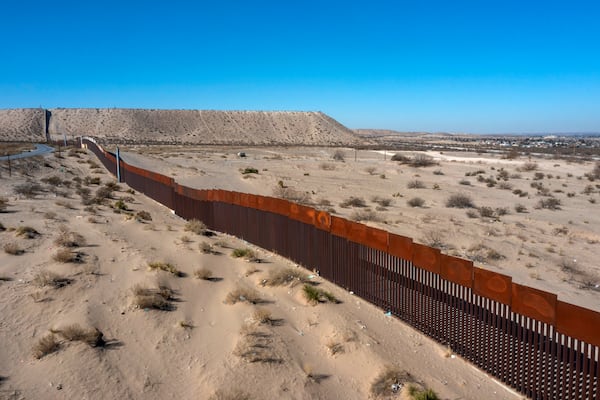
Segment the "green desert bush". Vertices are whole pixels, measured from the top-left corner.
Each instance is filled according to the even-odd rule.
[[[335,296],[329,292],[325,291],[314,286],[310,284],[304,284],[303,288],[303,292],[304,296],[308,303],[315,305],[319,303],[327,303],[325,302],[337,303],[339,302]]]
[[[268,276],[264,282],[265,285],[270,286],[289,286],[293,287],[300,283],[307,282],[308,278],[305,272],[298,268],[286,268],[282,269],[274,269],[270,271]]]
[[[231,252],[232,257],[237,258],[243,258],[249,261],[253,261],[257,260],[256,254],[252,249],[246,248],[236,248]]]

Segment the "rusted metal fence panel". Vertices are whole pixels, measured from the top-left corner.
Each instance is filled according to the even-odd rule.
[[[600,313],[559,301],[555,294],[513,283],[511,277],[475,267],[472,262],[443,254],[436,249],[413,243],[412,239],[333,216],[327,213],[279,199],[219,190],[198,190],[178,185],[171,178],[122,163],[124,179],[130,186],[174,210],[177,215],[187,219],[196,218],[202,220],[212,229],[231,234],[288,258],[317,272],[324,278],[376,305],[450,348],[456,353],[526,396],[535,399],[573,399],[600,400]],[[114,157],[92,141],[84,139],[84,143],[114,175],[116,169]]]

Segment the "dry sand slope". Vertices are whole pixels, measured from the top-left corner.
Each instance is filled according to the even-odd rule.
[[[411,374],[402,378],[434,389],[444,399],[519,398],[440,346],[367,303],[272,254],[222,234],[211,237],[185,230],[186,224],[163,207],[122,185],[118,187],[92,155],[73,151],[58,159],[55,154],[41,159],[15,161],[12,179],[3,168],[0,196],[8,200],[4,212],[0,213],[2,251],[0,255],[0,399],[157,399],[172,398],[193,399],[363,399],[371,397],[371,385],[388,363]],[[264,280],[286,267],[338,298],[342,303],[309,304],[303,297],[303,284],[264,285]],[[250,247],[263,262],[257,263],[231,257],[233,249]],[[153,262],[169,263],[178,271],[164,272],[148,267]],[[255,297],[255,304],[234,301]],[[208,268],[212,276],[200,271]],[[394,397],[406,398],[406,393]]]
[[[70,137],[85,135],[91,135],[107,141],[138,143],[185,143],[208,144],[274,144],[335,145],[356,143],[358,139],[353,132],[328,116],[320,112],[287,112],[184,110],[106,109],[60,109],[48,109],[50,116],[48,126],[49,136],[54,139],[62,139],[64,134]],[[44,137],[45,110],[8,110],[0,111],[0,140],[42,140],[34,137]]]

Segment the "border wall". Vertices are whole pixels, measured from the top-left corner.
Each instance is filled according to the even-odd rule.
[[[206,223],[209,228],[236,236],[287,258],[310,269],[317,269],[321,276],[385,310],[444,345],[450,346],[455,353],[529,398],[565,400],[576,399],[600,400],[600,313],[560,301],[555,294],[512,282],[512,277],[477,267],[470,261],[443,254],[437,249],[416,243],[409,238],[331,215],[325,212],[277,198],[220,190],[201,190],[179,185],[170,177],[130,165],[120,159],[121,177],[129,186],[166,206],[185,219],[196,218]],[[109,171],[116,175],[116,157],[89,138],[83,138],[81,145],[91,150]]]

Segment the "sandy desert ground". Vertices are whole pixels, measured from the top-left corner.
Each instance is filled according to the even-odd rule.
[[[382,311],[281,258],[224,234],[209,237],[186,231],[186,222],[156,203],[119,184],[98,163],[92,153],[72,152],[13,162],[11,178],[2,163],[0,197],[6,200],[0,218],[2,251],[0,255],[0,399],[107,398],[134,399],[193,398],[234,399],[363,399],[372,397],[371,387],[381,372],[395,368],[408,374],[401,379],[434,390],[442,399],[521,398],[445,349]],[[190,152],[177,148],[161,156],[128,153],[128,157],[174,174],[183,182],[261,193],[266,192],[280,180],[297,189],[320,192],[310,198],[330,197],[333,207],[345,214],[353,210],[340,208],[336,203],[350,194],[368,196],[381,190],[407,192],[394,179],[403,175],[397,165],[381,161],[376,153],[361,153],[361,161],[353,164],[348,153],[346,163],[330,161],[330,149],[248,150],[249,159],[239,159],[231,152],[212,148]],[[303,285],[262,286],[263,281],[286,267],[334,295],[341,302],[312,305],[302,296]],[[423,227],[433,223],[422,221],[434,209],[420,209],[409,219],[404,195],[382,215],[395,215],[396,220],[416,221]],[[251,248],[262,262],[256,263],[232,257],[233,249]],[[238,289],[258,304],[226,301]],[[261,169],[246,180],[237,169],[251,165]],[[153,263],[155,267],[171,265],[173,274],[148,267]],[[362,171],[370,164],[379,169],[375,175]],[[211,279],[196,279],[196,274],[207,277],[203,269],[211,270]],[[500,223],[480,222],[481,229],[494,227]],[[320,158],[336,168],[320,169]],[[406,386],[396,398],[408,398]],[[429,186],[431,177],[418,170]],[[429,204],[427,193],[433,189],[420,189]],[[373,189],[364,186],[367,182],[376,183]],[[328,193],[318,188],[331,186]]]

